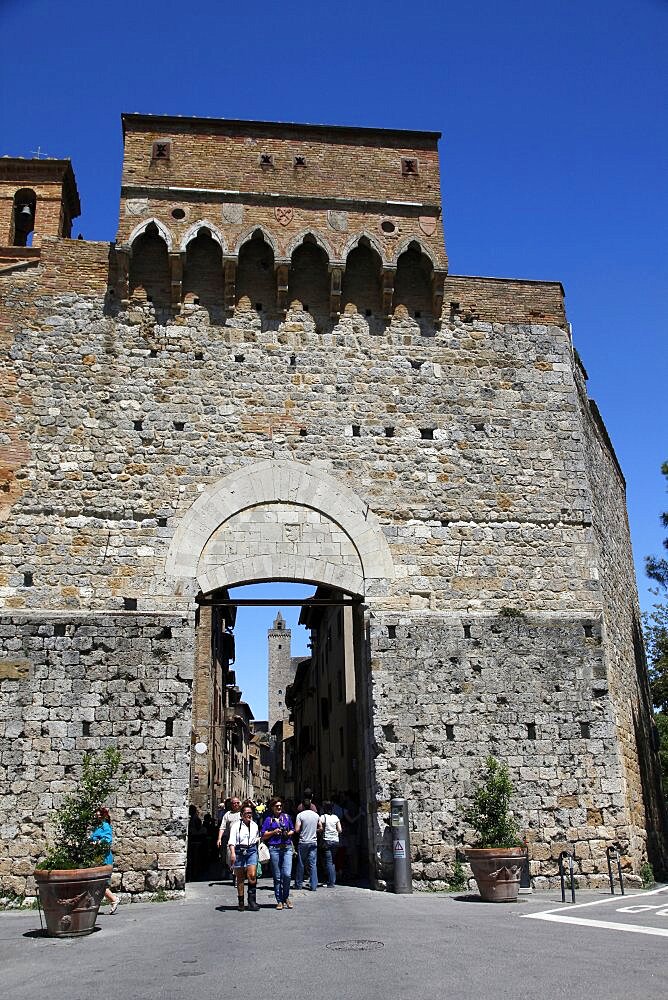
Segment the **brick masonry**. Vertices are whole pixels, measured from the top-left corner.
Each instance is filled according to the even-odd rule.
[[[459,813],[489,749],[508,761],[517,790],[516,809],[532,846],[534,878],[555,879],[555,856],[564,843],[577,843],[585,876],[594,884],[605,876],[605,844],[614,837],[624,844],[626,870],[636,873],[649,848],[655,861],[661,854],[646,682],[637,642],[638,611],[621,472],[572,350],[559,283],[448,276],[442,232],[422,233],[417,210],[396,215],[389,205],[409,182],[417,204],[439,204],[434,135],[326,134],[273,126],[231,145],[228,124],[126,122],[126,156],[119,242],[155,219],[144,241],[157,262],[142,273],[145,282],[163,265],[164,302],[131,295],[134,242],[119,254],[108,244],[45,237],[38,266],[0,276],[3,435],[0,439],[0,597],[4,610],[0,669],[3,800],[3,886],[31,891],[30,870],[45,840],[48,810],[70,786],[82,749],[118,742],[134,772],[117,805],[121,888],[136,893],[181,886],[188,784],[195,597],[199,591],[277,576],[337,585],[365,600],[365,636],[358,658],[364,787],[377,877],[387,876],[386,817],[388,796],[401,789],[412,797],[415,884],[443,883],[466,836]],[[367,231],[377,243],[383,273],[392,266],[392,242],[378,235],[378,221],[398,217],[442,274],[442,309],[435,318],[410,303],[383,298],[383,279],[362,308],[355,301],[324,317],[305,311],[303,300],[280,307],[281,261],[306,228],[315,269],[343,262],[346,245]],[[236,225],[251,233],[262,215],[265,239],[230,304],[228,264]],[[174,302],[175,254],[188,226],[211,217],[217,205],[221,244],[206,235]],[[191,190],[182,231],[162,208],[176,203],[139,188],[167,184]],[[169,167],[150,163],[155,137],[173,140]],[[266,200],[273,184],[293,216],[284,227]],[[237,200],[207,199],[212,189],[245,191],[241,224]],[[274,161],[271,185],[256,159],[266,142]],[[297,146],[320,171],[295,175]],[[362,297],[371,272],[360,269],[348,292]],[[402,175],[401,159],[418,156],[418,178]],[[269,289],[277,292],[273,309],[254,308]],[[200,279],[209,301],[189,293]],[[327,259],[316,257],[327,226]],[[261,267],[269,244],[275,260]]]

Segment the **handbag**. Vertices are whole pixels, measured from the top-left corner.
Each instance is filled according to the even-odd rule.
[[[266,843],[260,840],[258,847],[258,858],[260,863],[266,863],[270,861],[270,852],[268,847]]]

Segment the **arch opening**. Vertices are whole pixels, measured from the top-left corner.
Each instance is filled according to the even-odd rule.
[[[223,304],[224,287],[222,253],[220,244],[213,237],[209,229],[202,227],[198,231],[196,236],[187,243],[182,288],[183,301],[190,301],[208,308],[221,308]]]
[[[423,319],[433,320],[432,287],[433,279],[433,264],[431,260],[422,250],[417,242],[413,241],[398,258],[394,294],[394,308],[402,304],[407,310],[410,316],[418,320]]]
[[[36,215],[36,192],[31,189],[25,188],[17,191],[14,196],[12,214],[12,246],[27,247],[32,245],[32,237],[34,232]]]
[[[291,260],[288,291],[288,302],[300,301],[304,310],[323,320],[329,320],[330,304],[330,284],[327,253],[316,243],[314,238],[307,235],[302,243],[294,250]]]
[[[239,249],[236,288],[237,305],[243,296],[247,297],[251,304],[258,312],[275,313],[277,306],[277,292],[275,274],[275,260],[273,248],[268,244],[262,231],[258,229]]]
[[[132,250],[129,269],[129,289],[131,298],[151,302],[158,308],[168,308],[170,304],[170,283],[168,250],[167,245],[155,223],[151,223],[137,237],[132,244]]]
[[[380,315],[382,311],[382,259],[366,238],[362,237],[357,245],[348,254],[343,279],[341,300],[343,305],[354,304],[361,315]]]

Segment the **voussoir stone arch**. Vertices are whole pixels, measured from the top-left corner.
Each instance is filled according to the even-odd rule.
[[[208,220],[204,219],[196,222],[190,226],[181,240],[180,251],[185,252],[189,243],[198,236],[201,230],[207,230],[210,234],[213,240],[218,243],[222,251],[226,253],[226,246],[225,241],[222,235],[215,225]]]
[[[156,227],[160,236],[165,242],[170,253],[173,248],[173,241],[172,236],[168,228],[159,220],[155,218],[150,218],[139,223],[132,232],[128,240],[128,244],[131,248],[133,244],[152,224]]]
[[[377,253],[382,263],[387,264],[382,247],[375,237],[367,231],[363,230],[352,237],[345,245],[342,256],[345,262],[350,253],[360,245],[360,241],[365,238],[368,242],[371,249]]]
[[[363,501],[334,478],[318,469],[287,460],[267,460],[235,471],[208,487],[185,513],[171,543],[166,569],[168,575],[179,580],[196,580],[203,593],[252,581],[277,579],[300,580],[332,586],[356,595],[363,595],[367,584],[393,580],[392,557],[380,524]]]
[[[256,233],[260,232],[264,240],[274,253],[275,259],[279,256],[278,251],[278,247],[275,240],[269,231],[263,225],[254,225],[244,230],[237,240],[234,253],[238,256],[242,247],[254,237]]]
[[[306,241],[307,237],[311,237],[317,246],[324,251],[330,263],[334,261],[335,257],[329,244],[316,232],[312,229],[305,229],[291,240],[287,248],[286,255],[290,259],[295,250]]]
[[[403,240],[397,247],[393,258],[392,265],[396,267],[398,263],[399,258],[414,244],[419,250],[423,254],[430,260],[432,265],[435,270],[439,267],[431,250],[427,247],[417,237],[413,236]]]

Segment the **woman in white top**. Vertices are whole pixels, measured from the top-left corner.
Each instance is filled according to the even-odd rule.
[[[238,900],[238,907],[239,911],[244,911],[244,881],[248,877],[248,909],[255,912],[260,909],[256,899],[257,873],[259,834],[258,826],[253,819],[253,811],[250,803],[246,802],[241,807],[241,820],[230,828],[229,848],[231,864],[236,876]]]
[[[322,829],[322,842],[327,874],[327,887],[333,887],[336,883],[336,869],[334,859],[339,847],[339,841],[342,830],[339,818],[332,810],[332,802],[324,802],[323,807],[323,812],[320,817],[320,822]]]

